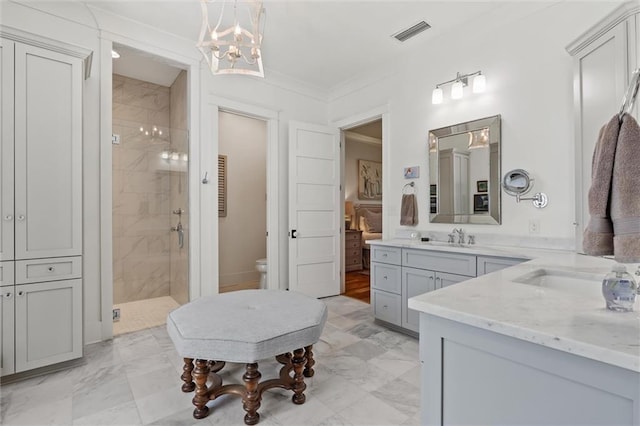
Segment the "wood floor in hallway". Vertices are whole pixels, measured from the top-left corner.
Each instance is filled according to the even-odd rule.
[[[345,275],[345,291],[344,296],[345,296],[357,299],[366,303],[370,303],[370,281],[369,270],[347,272]]]

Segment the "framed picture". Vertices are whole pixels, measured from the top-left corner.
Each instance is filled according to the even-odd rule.
[[[382,200],[382,163],[380,162],[367,160],[358,160],[358,198],[362,200]]]
[[[436,184],[431,184],[430,187],[430,196],[436,196],[437,194],[437,188]]]
[[[474,194],[474,212],[488,212],[489,208],[489,195],[487,194]]]
[[[411,166],[413,167],[408,167],[404,168],[404,178],[407,179],[412,179],[419,178],[419,166]]]
[[[486,180],[480,180],[478,181],[477,182],[477,192],[483,193],[488,191],[488,181]]]

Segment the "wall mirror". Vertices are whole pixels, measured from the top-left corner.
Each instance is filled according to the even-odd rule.
[[[497,115],[428,131],[429,133],[430,214],[430,221],[436,223],[501,224],[501,167],[500,163],[501,151],[501,116]]]

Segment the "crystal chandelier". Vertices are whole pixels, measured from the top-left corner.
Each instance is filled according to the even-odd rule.
[[[229,22],[228,18],[224,23],[225,9],[228,1],[224,0],[216,2],[222,5],[216,26],[212,28],[209,22],[209,3],[215,3],[211,0],[201,0],[202,16],[202,25],[199,40],[197,46],[204,56],[213,74],[240,74],[264,77],[261,53],[261,45],[263,36],[265,11],[262,5],[262,1],[256,0],[248,0],[240,2],[240,6],[246,6],[248,14],[245,28],[240,23],[241,11],[244,17],[244,7],[239,11],[237,0],[233,4],[233,21]]]

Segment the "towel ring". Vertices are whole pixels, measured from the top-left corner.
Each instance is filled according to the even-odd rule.
[[[625,94],[621,107],[619,114],[619,121],[622,122],[623,117],[625,113],[630,113],[633,107],[637,97],[640,86],[640,67],[633,72],[630,84]]]
[[[411,182],[404,185],[402,191],[403,194],[414,194],[415,192],[415,182]],[[409,187],[411,189],[406,189]],[[406,192],[406,191],[410,191],[411,192]]]

